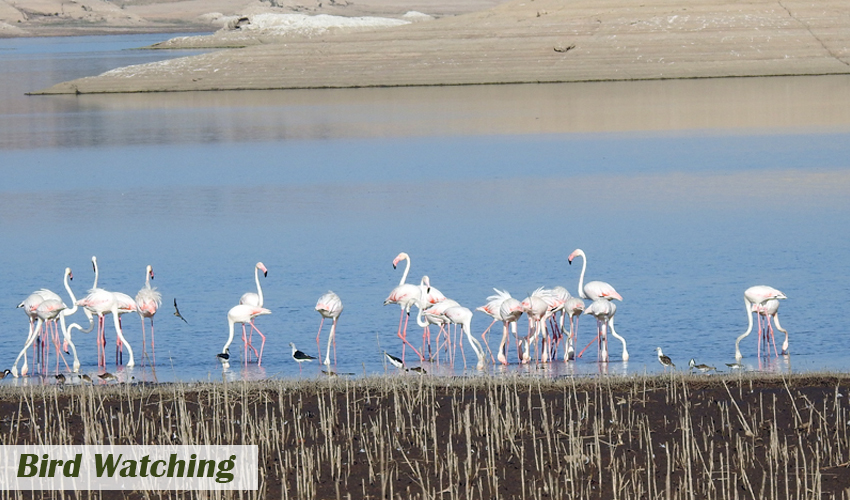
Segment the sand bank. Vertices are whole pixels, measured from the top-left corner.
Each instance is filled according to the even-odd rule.
[[[850,32],[850,4],[840,1],[779,3],[761,0],[746,3],[706,0],[691,4],[661,1],[639,4],[617,0],[513,0],[485,10],[399,26],[364,31],[331,33],[319,37],[289,36],[280,42],[113,70],[102,75],[62,83],[42,91],[46,93],[78,93],[362,87],[596,81],[747,76],[847,74],[850,70],[850,45],[843,34]]]

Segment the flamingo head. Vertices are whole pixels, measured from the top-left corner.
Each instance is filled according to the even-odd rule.
[[[580,255],[584,256],[584,252],[580,249],[576,249],[569,255],[568,259],[568,263],[571,265],[573,259],[576,257]]]
[[[151,265],[147,265],[147,273],[150,277],[150,279],[154,279],[154,274]]]
[[[96,273],[97,273],[97,263],[96,256],[93,256],[91,260],[92,262],[93,271]]]
[[[402,252],[393,260],[393,268],[395,269],[397,265],[400,261],[409,259],[408,253]]]
[[[73,274],[70,268],[66,268],[65,272],[67,276],[68,274],[69,280],[73,280]]]
[[[264,275],[264,277],[267,277],[267,269],[263,263],[262,262],[258,262],[255,267],[263,271]]]

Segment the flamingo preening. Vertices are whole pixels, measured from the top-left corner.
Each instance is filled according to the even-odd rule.
[[[745,310],[748,317],[748,327],[746,331],[736,339],[735,348],[735,353],[736,361],[740,361],[742,357],[739,347],[740,342],[751,333],[753,325],[752,315],[754,312],[759,314],[759,322],[760,324],[762,315],[758,310],[769,301],[777,299],[776,308],[778,310],[778,299],[787,299],[784,293],[772,287],[764,285],[758,285],[748,288],[744,293]],[[758,347],[758,354],[760,357],[761,345],[761,335],[760,335]],[[783,353],[787,352],[787,332],[786,334],[786,344],[783,345]],[[761,324],[759,328],[761,331]]]
[[[316,339],[320,357],[321,354],[320,337],[324,319],[329,318],[333,320],[328,341],[327,348],[326,357],[324,361],[324,365],[330,365],[330,357],[329,359],[331,345],[333,342],[334,350],[334,361],[336,364],[336,347],[335,338],[337,323],[339,317],[343,310],[343,305],[339,296],[332,291],[328,291],[318,299],[315,310],[319,312],[322,317],[319,330]]]

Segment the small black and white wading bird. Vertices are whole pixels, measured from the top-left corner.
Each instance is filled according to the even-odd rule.
[[[11,374],[11,370],[7,369],[0,373],[0,380],[1,380],[6,377],[6,376]]]
[[[174,315],[182,320],[188,325],[188,321],[182,316],[178,308],[176,298],[174,298],[173,301],[175,312],[173,313]]]
[[[703,364],[696,364],[695,359],[691,358],[689,362],[689,368],[692,370],[696,369],[702,372],[716,371],[716,367]]]
[[[58,374],[54,376],[57,381],[57,384],[65,384],[66,380],[66,378],[64,374]]]
[[[87,374],[82,374],[81,377],[82,381],[83,381],[89,384],[92,384],[92,380],[90,376]]]
[[[385,353],[384,351],[385,356],[390,363],[397,368],[402,370],[406,370],[406,369],[402,360],[401,359],[390,354],[385,351]]]
[[[726,366],[733,370],[739,369],[743,369],[743,365],[739,363],[726,363]]]
[[[669,357],[663,354],[661,347],[657,347],[656,349],[658,356],[659,361],[665,368],[671,367],[675,368],[675,365]]]
[[[309,362],[316,359],[316,358],[309,355],[297,349],[294,343],[290,342],[289,344],[292,349],[292,357],[295,361],[299,363],[299,371],[301,371],[301,363],[305,362],[305,361]]]
[[[107,382],[112,381],[117,381],[117,377],[114,375],[108,372],[104,372],[104,373],[98,375],[98,377],[102,380]]]

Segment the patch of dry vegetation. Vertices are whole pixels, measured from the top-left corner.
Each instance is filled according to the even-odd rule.
[[[733,375],[710,377],[676,374],[646,377],[543,380],[523,377],[442,379],[427,377],[395,377],[148,386],[143,385],[4,388],[0,393],[0,444],[107,444],[256,444],[260,448],[260,491],[233,495],[250,498],[670,498],[675,499],[850,498],[850,407],[847,396],[850,380],[846,375],[753,376]],[[205,492],[104,492],[103,498],[205,497]],[[20,494],[3,491],[2,498],[19,498]]]

